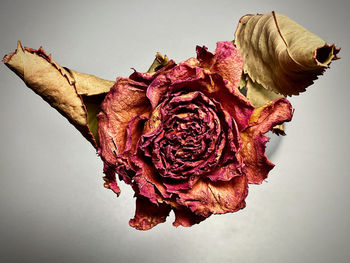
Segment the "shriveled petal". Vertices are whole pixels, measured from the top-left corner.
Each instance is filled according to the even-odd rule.
[[[118,196],[119,196],[121,191],[118,185],[117,184],[115,173],[115,168],[110,166],[105,163],[104,164],[104,168],[103,170],[105,175],[103,179],[104,179],[105,182],[104,185],[105,188],[110,189]]]
[[[175,220],[172,224],[176,227],[181,226],[186,227],[190,227],[195,224],[197,224],[206,219],[208,217],[204,217],[199,215],[194,214],[191,210],[185,207],[179,207],[178,209],[174,209],[175,216]]]
[[[198,67],[192,68],[192,66],[188,64],[181,64],[178,66],[182,66],[182,71],[187,71],[187,74],[183,73],[187,78],[174,81],[170,88],[173,93],[181,90],[192,91],[200,91],[210,98],[215,100],[220,103],[223,107],[236,121],[241,132],[248,124],[250,115],[253,113],[254,108],[246,97],[241,94],[237,87],[234,87],[232,83],[224,79],[218,73],[211,73],[204,69]],[[170,79],[176,79],[177,74],[172,75],[172,71],[166,76]]]
[[[229,181],[233,178],[237,176],[241,176],[242,175],[241,168],[241,164],[231,163],[220,167],[211,173],[207,177],[212,181]]]
[[[135,149],[138,141],[142,133],[144,124],[147,119],[146,117],[142,116],[134,116],[128,124],[126,128],[126,138],[125,147],[122,153],[122,155],[128,155],[128,153],[134,154]]]
[[[152,82],[149,86],[147,90],[147,96],[150,101],[152,105],[152,108],[155,109],[160,102],[163,97],[168,90],[171,83],[166,77],[165,75],[160,75],[154,80]]]
[[[241,133],[243,143],[241,152],[247,173],[248,183],[257,184],[261,184],[263,180],[267,178],[269,172],[274,166],[274,164],[270,162],[265,154],[265,146],[269,138],[263,135],[274,127],[274,126],[291,120],[293,113],[291,105],[286,99],[281,98],[255,110],[250,119],[250,126]]]
[[[152,202],[156,204],[158,197],[158,192],[163,198],[168,198],[171,196],[167,191],[165,187],[162,183],[157,177],[156,172],[153,166],[149,162],[145,161],[142,157],[138,155],[133,155],[130,159],[136,171],[136,176],[133,177],[135,187],[138,192],[142,195],[148,198]]]
[[[235,89],[239,86],[239,85],[243,68],[243,60],[238,50],[231,42],[227,41],[217,42],[217,47],[215,51],[215,55],[207,51],[205,47],[197,47],[197,59],[201,62],[201,66],[208,69],[213,73],[217,73],[225,79],[230,81]]]
[[[136,82],[126,78],[118,78],[115,84],[104,100],[101,106],[102,111],[98,114],[98,128],[101,148],[100,153],[103,159],[112,165],[116,163],[118,155],[124,151],[126,145],[127,127],[130,121],[136,116],[143,116],[148,117],[151,110],[151,106],[146,96],[146,85],[140,82]]]
[[[139,230],[148,230],[152,228],[158,224],[166,221],[166,218],[169,214],[171,210],[170,206],[164,203],[157,205],[150,202],[147,198],[141,197],[137,197],[136,204],[136,209],[134,218],[129,220],[129,225]]]
[[[178,194],[179,196],[177,202],[182,205],[186,206],[194,213],[201,216],[206,217],[210,216],[212,213],[219,214],[234,212],[245,207],[245,199],[248,193],[248,186],[246,176],[238,176],[227,182],[218,181],[216,182],[212,182],[204,179],[199,181],[189,190]]]
[[[160,75],[161,75],[168,71],[175,66],[176,66],[176,63],[172,60],[169,61],[165,63],[167,64],[161,66],[155,71],[143,73],[138,71],[134,70],[134,73],[129,76],[129,78],[135,81],[140,82],[146,83],[148,85],[157,77]]]

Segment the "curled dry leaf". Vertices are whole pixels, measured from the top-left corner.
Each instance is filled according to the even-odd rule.
[[[340,50],[333,45],[330,45],[316,35],[312,33],[286,16],[273,12],[269,14],[245,15],[240,20],[235,35],[235,44],[243,56],[244,66],[244,72],[248,77],[248,83],[252,90],[249,96],[261,106],[263,101],[267,102],[277,96],[274,92],[283,95],[296,95],[305,90],[328,67],[332,60],[337,59],[337,54]],[[261,89],[257,92],[258,87],[263,87],[271,92],[266,92]]]
[[[7,55],[3,58],[3,62],[23,80],[27,86],[39,95],[73,124],[92,145],[96,148],[98,143],[96,115],[98,111],[98,106],[102,101],[105,95],[113,85],[114,81],[105,80],[91,75],[80,73],[70,69],[62,67],[52,60],[51,55],[47,55],[41,47],[37,50],[30,48],[22,47],[19,40],[16,51]]]

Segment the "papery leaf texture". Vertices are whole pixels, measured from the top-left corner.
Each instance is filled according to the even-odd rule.
[[[16,51],[7,55],[3,58],[3,62],[23,80],[27,86],[40,96],[72,123],[92,145],[96,148],[98,143],[97,130],[97,123],[96,116],[98,111],[98,107],[105,95],[113,85],[115,81],[110,81],[99,78],[92,75],[80,73],[70,69],[58,65],[41,47],[37,50],[30,48],[23,47],[19,41]]]
[[[246,15],[241,18],[235,33],[235,43],[243,58],[244,62],[244,72],[249,78],[248,82],[253,90],[250,95],[252,101],[257,102],[256,106],[260,106],[271,99],[275,98],[275,93],[283,95],[296,95],[305,91],[308,86],[312,84],[314,80],[328,68],[331,61],[337,59],[337,54],[339,50],[334,44],[330,45],[320,38],[286,16],[273,12],[268,14]],[[260,92],[256,92],[256,89],[262,87],[274,93]]]

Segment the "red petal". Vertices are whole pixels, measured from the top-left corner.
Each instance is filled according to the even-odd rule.
[[[237,88],[239,85],[243,68],[243,60],[238,50],[232,43],[228,41],[218,42],[217,47],[215,51],[215,55],[207,51],[207,47],[197,47],[197,57],[200,62],[200,66],[208,69],[213,73],[217,73],[223,77],[224,79],[228,80],[233,84],[233,88]]]
[[[148,116],[151,110],[151,106],[146,96],[146,85],[142,83],[136,82],[126,78],[118,78],[115,84],[105,98],[101,106],[102,111],[98,116],[98,129],[101,147],[100,152],[102,158],[110,164],[114,166],[118,158],[115,156],[120,154],[125,150],[127,131],[127,127],[130,121],[136,116],[145,115],[143,116]]]
[[[121,191],[120,190],[119,185],[118,187],[115,175],[115,168],[110,166],[105,163],[104,164],[104,169],[103,169],[105,176],[104,178],[105,182],[104,186],[107,188],[111,189],[117,196],[119,196]]]
[[[262,107],[256,109],[251,117],[249,127],[242,132],[241,135],[243,142],[241,152],[247,173],[248,183],[257,184],[261,184],[267,177],[269,172],[274,166],[274,164],[270,162],[265,154],[265,148],[266,142],[270,139],[262,134],[267,132],[277,125],[291,120],[293,113],[292,108],[288,100],[282,98],[269,103]]]
[[[141,197],[137,197],[136,204],[136,209],[134,218],[129,220],[129,225],[139,230],[148,230],[152,228],[158,224],[166,221],[166,218],[169,214],[171,210],[170,206],[164,203],[157,205],[152,203],[146,198]]]
[[[233,178],[237,176],[241,176],[242,175],[241,170],[241,164],[231,163],[227,165],[225,165],[220,167],[209,175],[207,177],[212,181],[229,181]]]
[[[174,209],[175,216],[175,220],[172,224],[176,227],[181,226],[186,227],[190,227],[195,224],[197,224],[206,219],[208,217],[203,217],[195,214],[191,212],[188,208],[184,207],[185,208]]]
[[[245,207],[245,199],[248,193],[248,184],[245,176],[238,176],[227,182],[212,182],[208,180],[200,180],[189,190],[178,194],[180,198],[176,201],[182,205],[187,206],[191,211],[200,216],[207,217],[213,213],[217,214],[221,214],[230,212],[234,212]]]
[[[191,91],[200,91],[210,98],[215,100],[220,103],[223,107],[236,121],[241,132],[248,124],[250,116],[254,109],[248,99],[241,94],[237,87],[234,87],[232,83],[224,79],[216,73],[211,73],[204,69],[199,67],[193,68],[186,62],[175,67],[174,70],[167,74],[167,79],[175,80],[170,87],[171,91],[174,92],[182,90]],[[183,75],[174,71],[176,70],[181,71]],[[178,75],[182,78],[177,79]],[[183,76],[187,78],[182,79]]]
[[[145,161],[139,155],[133,155],[130,160],[135,167],[137,172],[135,177],[133,177],[134,182],[137,184],[137,188],[140,194],[148,198],[152,203],[157,203],[157,191],[165,198],[169,198],[171,195],[167,191],[165,187],[157,177],[156,179],[156,172],[153,166]]]

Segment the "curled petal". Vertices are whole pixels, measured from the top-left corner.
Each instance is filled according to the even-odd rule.
[[[275,126],[291,120],[293,113],[292,108],[288,100],[281,98],[269,103],[262,107],[256,109],[250,119],[250,126],[242,132],[241,135],[243,142],[242,149],[240,152],[244,161],[247,173],[248,183],[261,184],[263,180],[267,178],[268,172],[275,166],[270,162],[265,154],[265,146],[269,138],[263,135]]]
[[[193,213],[188,208],[184,207],[182,207],[174,209],[175,216],[175,220],[172,224],[176,227],[181,226],[186,227],[190,227],[195,224],[197,224],[206,219],[207,217],[200,216]]]
[[[243,68],[243,60],[238,50],[232,43],[228,41],[218,42],[217,47],[215,51],[215,55],[207,51],[206,47],[197,47],[197,57],[200,62],[201,66],[208,69],[213,73],[217,73],[227,80],[231,82],[233,87],[236,88],[239,86],[240,81]]]
[[[157,77],[160,75],[161,75],[168,71],[175,66],[176,66],[176,63],[172,60],[166,62],[162,62],[166,65],[159,65],[159,67],[156,67],[156,71],[147,72],[145,73],[139,72],[135,70],[133,74],[131,74],[129,78],[135,81],[140,82],[146,83],[148,85]]]
[[[114,167],[109,166],[108,164],[104,163],[104,168],[103,170],[105,175],[103,179],[104,179],[105,182],[104,185],[105,188],[110,189],[118,196],[119,196],[121,191],[117,183],[115,175],[115,171]]]
[[[194,213],[201,216],[206,217],[210,216],[213,213],[220,214],[237,211],[245,207],[245,199],[248,193],[248,186],[246,176],[238,176],[227,182],[218,181],[216,182],[212,182],[208,180],[200,180],[190,190],[178,193],[179,197],[177,201],[180,204],[186,206]]]
[[[238,165],[234,163],[231,163],[220,167],[213,172],[208,175],[207,177],[212,181],[229,181],[233,178],[237,176],[241,176],[242,175],[241,170],[241,165]]]
[[[113,165],[117,162],[117,156],[122,153],[125,149],[126,144],[127,128],[131,120],[136,116],[143,116],[148,117],[151,110],[151,106],[146,96],[146,85],[126,78],[118,78],[115,84],[104,100],[101,106],[102,111],[98,114],[98,125],[101,148],[100,151],[102,158],[110,164]]]
[[[141,197],[137,197],[136,204],[136,209],[134,218],[129,220],[129,225],[139,230],[148,230],[152,228],[158,224],[166,221],[166,218],[169,214],[171,210],[170,206],[164,203],[157,205],[150,202],[147,198]]]
[[[232,83],[216,73],[211,73],[200,67],[192,68],[188,64],[182,68],[195,75],[182,80],[178,80],[171,85],[171,91],[174,92],[182,90],[191,91],[200,91],[210,98],[215,100],[220,103],[223,107],[236,121],[241,132],[248,124],[250,115],[253,113],[254,108],[246,97],[242,95],[237,87],[234,87]]]
[[[143,159],[143,158],[136,154],[130,158],[132,164],[136,171],[136,176],[133,177],[134,182],[136,183],[139,190],[140,194],[148,198],[154,203],[157,203],[158,193],[165,198],[169,198],[171,195],[167,191],[165,187],[162,183],[157,177],[154,167],[148,162]]]

